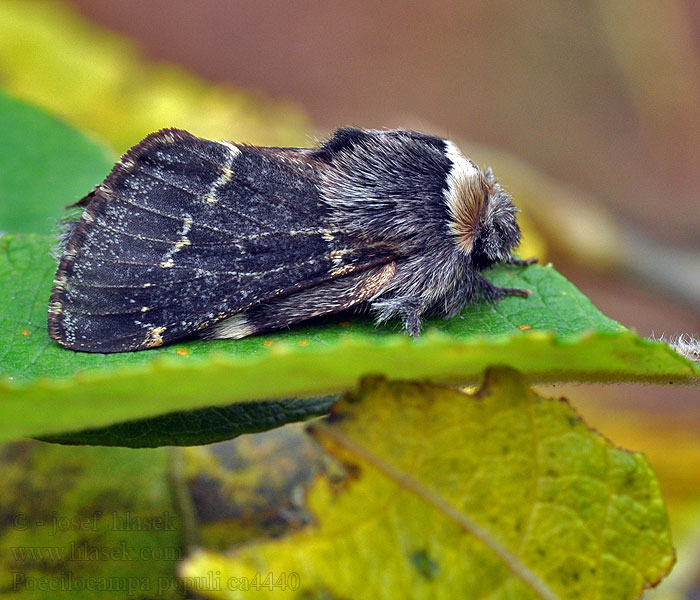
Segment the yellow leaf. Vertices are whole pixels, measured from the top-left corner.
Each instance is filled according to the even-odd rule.
[[[185,562],[181,574],[192,588],[216,598],[295,597],[382,598],[638,598],[643,588],[655,584],[669,571],[674,561],[666,513],[655,476],[643,456],[619,449],[588,428],[566,402],[543,399],[528,388],[518,373],[505,367],[488,370],[485,385],[472,395],[432,385],[375,379],[365,381],[358,392],[338,403],[328,418],[312,426],[313,435],[345,468],[348,476],[340,482],[320,477],[309,493],[308,503],[317,523],[284,539],[244,546],[229,556],[199,552]]]

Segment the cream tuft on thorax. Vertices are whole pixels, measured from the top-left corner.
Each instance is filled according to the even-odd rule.
[[[486,178],[473,162],[465,157],[453,142],[446,140],[446,154],[452,163],[452,167],[447,176],[447,186],[444,192],[446,202],[450,216],[449,229],[456,238],[460,247],[468,254],[472,251],[474,243],[475,229],[486,207],[490,185]]]

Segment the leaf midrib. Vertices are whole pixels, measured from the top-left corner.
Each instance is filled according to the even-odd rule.
[[[329,438],[349,452],[377,469],[401,488],[415,496],[438,511],[480,541],[502,560],[514,577],[520,580],[532,590],[541,600],[560,600],[542,580],[514,554],[486,530],[446,501],[441,495],[429,489],[411,476],[383,459],[365,447],[321,421],[311,424],[309,429]]]

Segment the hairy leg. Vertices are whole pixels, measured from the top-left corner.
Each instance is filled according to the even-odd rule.
[[[525,266],[537,263],[538,259],[537,258],[521,259],[516,258],[511,256],[509,260],[505,264],[510,264],[518,266]]]
[[[480,290],[484,298],[488,301],[492,301],[497,300],[506,296],[513,295],[521,296],[526,298],[530,296],[531,291],[526,289],[512,288],[502,288],[494,285],[485,278],[479,275],[478,282]]]
[[[420,335],[421,323],[421,316],[424,311],[424,307],[422,301],[419,297],[413,297],[406,296],[374,301],[371,305],[372,310],[377,314],[377,323],[380,323],[392,317],[396,316],[402,319],[406,332],[413,337],[417,337]]]

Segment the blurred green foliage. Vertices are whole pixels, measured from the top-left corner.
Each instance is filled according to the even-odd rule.
[[[0,153],[0,232],[20,232],[57,233],[60,219],[71,214],[64,206],[74,203],[82,197],[110,171],[113,162],[104,147],[58,119],[27,103],[10,97],[0,89],[0,130],[2,134],[2,149]]]

